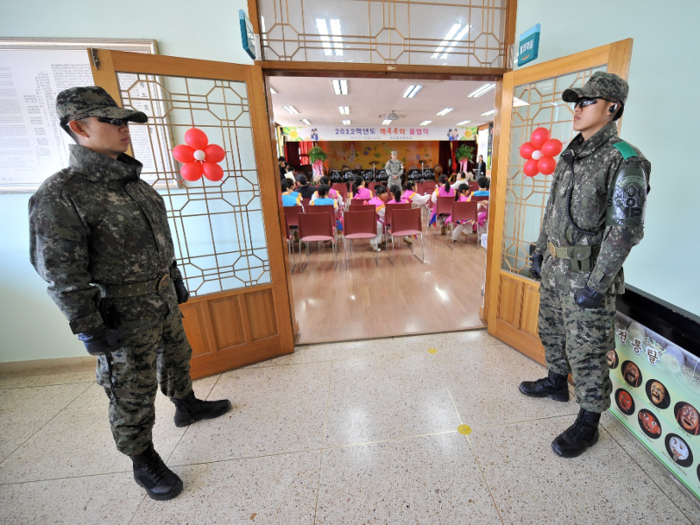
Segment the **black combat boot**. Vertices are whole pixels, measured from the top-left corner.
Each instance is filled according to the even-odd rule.
[[[190,392],[187,396],[181,399],[171,399],[176,406],[176,412],[174,418],[175,426],[181,427],[187,426],[199,420],[216,418],[224,414],[230,410],[231,404],[229,400],[207,401],[200,400],[195,397],[194,392]]]
[[[155,500],[168,500],[174,498],[179,495],[183,488],[183,482],[178,476],[167,467],[153,447],[153,443],[149,443],[147,449],[139,455],[133,456],[129,456],[132,460],[135,481],[146,490],[149,496]]]
[[[601,414],[581,409],[574,424],[554,439],[551,445],[554,452],[558,455],[565,458],[571,458],[576,457],[583,453],[586,449],[594,445],[597,441],[599,437],[598,426]]]
[[[550,397],[557,401],[567,402],[569,399],[569,393],[567,380],[567,376],[558,374],[549,370],[548,377],[537,380],[533,382],[527,381],[520,383],[519,390],[524,394],[533,397]]]

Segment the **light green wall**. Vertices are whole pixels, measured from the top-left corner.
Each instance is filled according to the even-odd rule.
[[[691,313],[700,314],[700,279],[697,268],[700,255],[700,170],[695,152],[699,150],[698,133],[700,111],[695,88],[700,86],[700,69],[698,65],[700,2],[693,0],[662,2],[654,0],[588,0],[584,3],[556,0],[518,0],[516,36],[538,23],[542,25],[539,57],[535,64],[628,38],[635,39],[629,76],[630,92],[624,114],[621,137],[640,148],[652,164],[651,184],[644,239],[632,252],[624,266],[628,283]]]
[[[238,9],[247,10],[247,0],[209,0],[197,3],[180,0],[124,0],[118,3],[111,3],[82,0],[61,1],[50,0],[3,1],[0,19],[0,37],[130,38],[157,39],[160,54],[247,64],[253,63],[241,48]],[[29,262],[27,211],[29,194],[0,195],[0,351],[0,362],[78,356],[85,355],[84,347],[71,332],[65,319],[46,293],[46,285],[34,271]]]

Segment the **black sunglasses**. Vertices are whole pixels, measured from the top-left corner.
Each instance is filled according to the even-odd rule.
[[[582,97],[578,99],[573,103],[573,108],[579,107],[584,108],[591,105],[596,104],[598,99],[607,100],[605,101],[617,103],[617,101],[603,97],[587,98],[589,97]]]

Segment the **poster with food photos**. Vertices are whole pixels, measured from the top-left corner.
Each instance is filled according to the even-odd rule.
[[[613,387],[611,413],[677,477],[696,497],[700,497],[700,359],[637,322],[618,312],[615,318],[615,349],[608,352],[607,357]]]

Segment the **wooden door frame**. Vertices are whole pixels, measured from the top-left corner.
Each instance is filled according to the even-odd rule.
[[[517,86],[548,78],[559,76],[562,71],[582,71],[607,64],[607,71],[627,79],[631,57],[632,39],[626,39],[620,41],[524,68],[506,74],[498,87],[494,129],[498,131],[498,135],[494,132],[494,151],[498,151],[492,173],[491,202],[492,216],[504,218],[505,213],[505,197],[510,157],[510,134],[512,115],[513,89]],[[524,333],[517,333],[504,325],[497,317],[499,308],[500,279],[504,277],[533,289],[539,294],[539,283],[535,281],[501,269],[504,222],[500,221],[489,221],[488,240],[486,293],[484,311],[489,333],[496,336],[520,350],[540,363],[544,362],[544,350],[539,339]],[[533,307],[524,299],[520,304],[515,305],[518,315],[521,308]]]
[[[269,134],[270,121],[265,94],[266,89],[262,70],[259,65],[245,65],[195,59],[180,58],[160,55],[149,55],[98,49],[99,68],[92,61],[92,72],[96,83],[101,86],[122,106],[122,101],[116,73],[120,72],[179,77],[183,76],[215,80],[246,82],[251,126],[267,246],[271,283],[222,292],[226,296],[270,290],[273,295],[277,334],[279,338],[278,348],[273,348],[264,342],[252,346],[259,351],[255,356],[249,352],[241,356],[240,366],[279,355],[293,353],[295,336],[293,307],[287,257],[282,230],[283,218],[279,212],[277,193],[279,183],[276,158],[267,155],[268,150],[274,152],[274,147]],[[208,296],[191,298],[187,306],[194,306]],[[284,294],[274,285],[286,282]],[[195,377],[208,375],[206,369]]]

